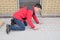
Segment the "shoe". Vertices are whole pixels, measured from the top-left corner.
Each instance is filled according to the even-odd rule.
[[[7,24],[6,27],[6,33],[9,34],[10,30],[10,25]]]
[[[11,25],[17,24],[14,22],[14,19],[11,19]]]

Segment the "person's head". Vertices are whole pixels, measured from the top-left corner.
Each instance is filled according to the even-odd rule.
[[[36,13],[37,12],[41,11],[42,7],[41,5],[37,3],[38,4],[34,5],[34,9]]]

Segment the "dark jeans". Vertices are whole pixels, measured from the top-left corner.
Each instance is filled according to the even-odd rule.
[[[23,22],[20,20],[18,20],[14,18],[14,23],[15,21],[16,25],[10,25],[10,30],[25,30],[25,26]]]

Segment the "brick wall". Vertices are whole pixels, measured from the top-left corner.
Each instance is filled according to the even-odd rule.
[[[5,14],[3,15],[8,14],[12,14],[18,9],[17,5],[18,7],[17,2],[17,0],[0,0],[0,15]]]
[[[60,16],[60,0],[43,0],[42,3],[43,8],[42,11],[42,16]]]

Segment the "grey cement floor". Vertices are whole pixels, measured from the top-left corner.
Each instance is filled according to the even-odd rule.
[[[6,24],[10,24],[10,19],[12,18],[0,18],[1,21],[2,19],[5,23],[0,29],[0,40],[60,40],[60,18],[39,18],[40,22],[43,22],[43,24],[37,24],[34,22],[33,22],[35,26],[39,28],[39,30],[33,30],[28,27],[30,26],[27,26],[25,31],[11,31],[10,34],[6,34],[6,30],[5,32],[6,28]]]

